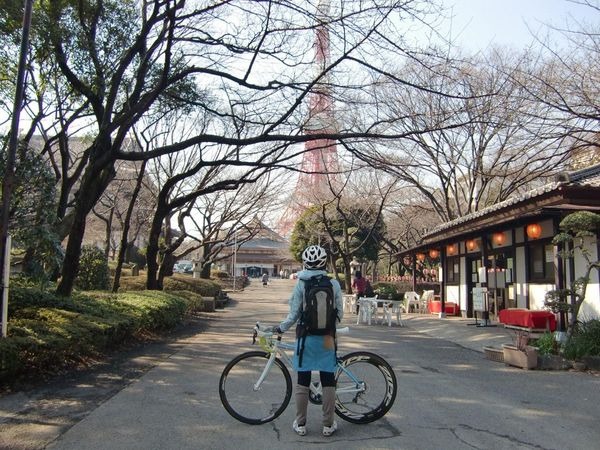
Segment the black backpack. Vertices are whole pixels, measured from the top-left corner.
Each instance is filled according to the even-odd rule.
[[[306,334],[317,335],[323,335],[335,333],[337,314],[334,296],[333,287],[330,278],[324,275],[317,275],[305,281],[305,287],[303,307],[300,323],[304,329]]]
[[[304,343],[307,335],[328,335],[335,336],[337,313],[333,288],[330,278],[324,275],[316,275],[304,281],[305,285],[303,307],[297,331],[299,350],[299,366],[302,366],[302,356],[304,348]]]

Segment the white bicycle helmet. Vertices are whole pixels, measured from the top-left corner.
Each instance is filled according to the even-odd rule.
[[[327,254],[325,250],[321,247],[317,245],[313,245],[308,247],[304,250],[302,254],[302,258],[305,268],[309,270],[325,269],[327,261]]]

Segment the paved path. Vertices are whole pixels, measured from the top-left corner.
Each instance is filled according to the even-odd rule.
[[[351,335],[341,338],[340,351],[344,353],[356,349],[370,350],[382,355],[394,366],[400,384],[399,395],[393,408],[384,418],[372,424],[359,426],[340,421],[339,433],[328,439],[320,435],[319,410],[314,405],[309,408],[308,435],[302,438],[292,433],[293,404],[276,420],[263,426],[251,426],[240,423],[229,417],[220,404],[218,396],[218,379],[223,366],[235,355],[250,348],[250,330],[257,317],[270,324],[278,321],[287,313],[286,299],[292,285],[288,280],[274,280],[269,287],[252,286],[236,297],[235,304],[220,312],[205,332],[185,339],[179,351],[104,403],[49,446],[53,449],[216,449],[311,448],[356,449],[368,448],[411,449],[497,449],[560,449],[564,448],[597,449],[600,439],[596,418],[600,417],[600,378],[578,373],[525,371],[486,360],[479,349],[485,344],[508,338],[503,329],[474,330],[461,321],[443,321],[428,317],[407,318],[407,327],[353,326]],[[454,335],[460,345],[435,336]],[[345,320],[348,325],[354,320],[353,316]]]
[[[287,298],[294,281],[273,280],[267,289],[258,283],[235,295],[234,304],[188,327],[179,340],[137,349],[133,355],[119,354],[123,361],[49,383],[38,389],[0,397],[0,448],[26,450],[45,448],[62,449],[202,449],[324,448],[341,449],[385,448],[394,449],[532,448],[541,449],[597,449],[600,441],[597,419],[600,415],[600,377],[588,373],[524,371],[486,360],[481,352],[484,345],[499,345],[512,339],[511,334],[499,327],[479,328],[467,324],[474,321],[413,314],[403,318],[407,327],[355,325],[356,316],[348,316],[344,322],[352,327],[351,335],[340,336],[340,353],[362,348],[380,354],[392,364],[399,380],[399,393],[394,406],[384,418],[372,424],[359,426],[340,421],[340,431],[330,439],[320,436],[319,409],[311,404],[309,411],[309,434],[301,439],[291,431],[294,409],[292,404],[277,421],[261,426],[250,426],[234,421],[223,409],[218,398],[218,381],[221,370],[233,356],[251,348],[250,330],[257,318],[269,323],[277,323],[287,312]]]

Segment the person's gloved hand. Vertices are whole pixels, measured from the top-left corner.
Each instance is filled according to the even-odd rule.
[[[279,334],[282,334],[282,332],[279,326],[270,326],[263,328],[263,331],[268,332]]]

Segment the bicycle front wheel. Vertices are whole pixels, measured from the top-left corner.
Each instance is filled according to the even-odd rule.
[[[228,363],[221,375],[219,386],[219,393],[222,404],[231,416],[242,422],[255,425],[266,423],[273,420],[283,412],[289,403],[292,393],[292,382],[289,372],[281,360],[276,359],[260,383],[259,381],[265,371],[270,354],[266,352],[254,351],[241,354]]]
[[[389,363],[379,356],[369,352],[354,352],[344,356],[340,359],[336,373],[336,414],[346,421],[359,424],[370,423],[384,416],[393,405],[397,391],[397,381],[393,370]]]

